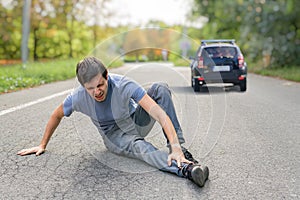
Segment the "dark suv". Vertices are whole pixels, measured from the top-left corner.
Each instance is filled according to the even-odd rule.
[[[200,91],[205,83],[232,83],[235,85],[239,85],[242,92],[246,91],[247,87],[247,66],[242,53],[239,47],[235,44],[235,40],[202,40],[199,48],[197,51],[195,58],[191,58],[192,60],[190,67],[191,67],[191,84],[195,91]]]

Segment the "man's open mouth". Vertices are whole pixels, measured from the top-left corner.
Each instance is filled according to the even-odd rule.
[[[96,94],[95,97],[97,100],[101,100],[103,97],[104,92],[100,92],[97,96]]]

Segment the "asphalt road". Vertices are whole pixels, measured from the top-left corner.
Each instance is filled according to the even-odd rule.
[[[206,92],[194,93],[190,85],[190,75],[189,68],[178,67],[174,68],[167,65],[145,63],[141,65],[127,66],[109,72],[124,74],[134,79],[147,88],[153,81],[166,81],[171,88],[178,116],[187,140],[186,145],[195,156],[210,168],[210,179],[203,188],[199,188],[189,180],[166,173],[161,172],[139,161],[117,156],[106,151],[101,139],[96,130],[86,117],[78,113],[64,119],[49,143],[46,153],[38,157],[34,155],[23,157],[16,154],[20,149],[38,145],[49,117],[53,110],[77,84],[74,79],[42,86],[13,93],[0,95],[0,158],[1,162],[0,173],[0,199],[181,199],[300,199],[300,84],[288,81],[248,74],[248,91],[240,94],[239,88],[212,84]],[[165,149],[165,141],[159,126],[155,126],[147,139],[155,144],[158,148]]]

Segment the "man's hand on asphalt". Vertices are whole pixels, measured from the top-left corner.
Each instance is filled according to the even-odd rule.
[[[17,154],[23,156],[27,155],[34,154],[37,156],[38,156],[44,153],[45,152],[45,148],[44,148],[40,146],[35,146],[37,147],[27,148],[29,149],[24,149],[18,152]]]
[[[168,165],[171,166],[172,160],[175,160],[177,162],[177,166],[180,168],[182,167],[181,163],[185,163],[189,164],[192,163],[192,162],[186,159],[181,149],[182,148],[173,148],[171,153],[169,154],[168,159]]]

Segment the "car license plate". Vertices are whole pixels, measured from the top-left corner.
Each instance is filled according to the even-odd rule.
[[[226,65],[222,66],[214,66],[213,68],[213,72],[228,71],[230,71],[230,66],[229,65]]]

